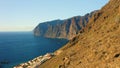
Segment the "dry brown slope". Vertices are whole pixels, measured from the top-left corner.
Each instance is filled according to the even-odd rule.
[[[82,31],[73,39],[66,45],[59,50],[62,50],[63,52],[57,56],[54,57],[40,66],[39,68],[120,68],[120,0],[110,0],[110,2],[98,12],[93,16],[86,28]]]

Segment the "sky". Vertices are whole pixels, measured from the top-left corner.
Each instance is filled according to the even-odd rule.
[[[109,0],[0,0],[0,31],[32,31],[38,24],[42,22],[49,21],[57,19],[66,19],[71,17],[80,15],[82,16],[86,14],[86,13],[90,13],[92,11],[97,10],[101,8],[107,3],[108,3]]]

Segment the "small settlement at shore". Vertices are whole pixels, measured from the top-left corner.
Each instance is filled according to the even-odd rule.
[[[29,61],[25,63],[20,64],[14,67],[15,68],[35,68],[39,65],[40,65],[46,61],[50,59],[54,56],[54,53],[48,53],[43,56],[40,56],[36,58],[34,58],[34,59]]]

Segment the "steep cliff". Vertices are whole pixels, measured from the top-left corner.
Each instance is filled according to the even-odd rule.
[[[55,52],[56,54],[57,55],[43,64],[38,67],[41,68],[75,68],[120,68],[120,0],[110,0],[110,2],[106,5],[99,11],[93,15],[85,28],[81,30],[79,34],[75,37],[66,45]]]
[[[93,14],[93,13],[97,12],[95,11],[90,13],[89,13],[84,16],[76,16],[68,19],[62,20],[57,20],[45,22],[39,24],[34,30],[34,35],[37,36],[41,36],[51,38],[59,38],[72,39],[78,32],[80,30],[84,27],[85,27],[89,20]]]

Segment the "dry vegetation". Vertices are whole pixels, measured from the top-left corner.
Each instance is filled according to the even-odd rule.
[[[99,11],[92,16],[91,20],[90,20],[88,25],[84,28],[82,32],[80,31],[81,32],[66,45],[60,49],[58,51],[62,50],[60,51],[63,52],[54,57],[40,66],[39,68],[120,68],[120,0],[111,0],[110,2]]]

